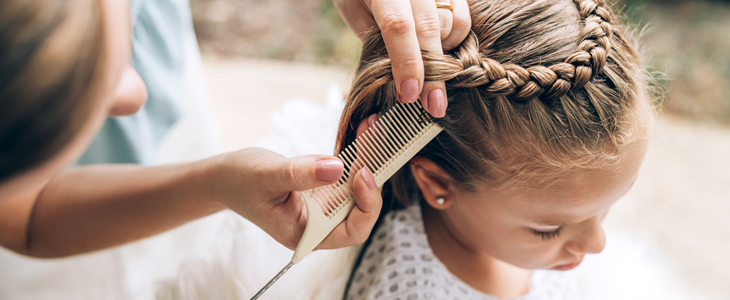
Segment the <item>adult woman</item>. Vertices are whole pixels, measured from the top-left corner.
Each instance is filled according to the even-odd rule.
[[[60,257],[109,247],[158,233],[186,222],[226,208],[232,209],[258,225],[287,247],[295,246],[306,222],[306,214],[297,191],[333,182],[342,175],[342,163],[332,157],[312,156],[287,159],[262,149],[248,149],[192,163],[148,168],[110,165],[60,170],[80,155],[107,115],[133,114],[145,101],[145,87],[128,64],[129,50],[129,26],[128,9],[125,2],[109,0],[36,1],[3,1],[0,8],[0,102],[4,108],[0,114],[0,245],[22,254],[39,257]],[[380,208],[380,197],[369,172],[363,170],[357,176],[354,188],[358,205],[351,216],[331,234],[321,247],[341,247],[363,241],[376,219]],[[396,14],[380,1],[372,1],[379,4],[374,20],[387,20]],[[422,79],[414,79],[419,83],[415,88],[409,83],[401,93],[407,101],[419,93]],[[402,19],[396,19],[396,29],[401,35],[416,36],[414,26],[403,27]],[[428,12],[433,20],[435,8]]]

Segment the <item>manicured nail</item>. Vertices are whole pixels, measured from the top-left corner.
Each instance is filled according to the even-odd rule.
[[[446,101],[444,96],[444,92],[440,89],[435,89],[429,93],[428,100],[428,106],[430,114],[436,118],[440,118],[445,116],[446,106]]]
[[[363,180],[367,186],[371,189],[376,189],[377,187],[376,182],[375,184],[374,178],[371,172],[366,168],[364,168],[362,172],[363,172],[362,176]]]
[[[378,115],[376,114],[374,114],[367,118],[367,120],[368,128],[372,127],[377,121],[378,119]]]
[[[330,181],[339,179],[343,175],[344,167],[342,161],[334,159],[324,159],[315,162],[315,173],[318,179],[326,181]]]
[[[419,90],[418,81],[414,79],[409,80],[404,80],[401,84],[401,93],[402,95],[401,100],[406,103],[410,103],[415,102],[418,98],[419,94]]]

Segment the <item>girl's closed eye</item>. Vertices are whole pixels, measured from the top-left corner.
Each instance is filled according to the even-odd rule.
[[[562,226],[552,231],[542,231],[534,229],[531,229],[534,235],[541,238],[543,240],[548,240],[554,238],[560,237],[560,233],[563,227]]]

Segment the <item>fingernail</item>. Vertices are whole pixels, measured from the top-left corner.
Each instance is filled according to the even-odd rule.
[[[437,117],[435,118],[440,118],[445,116],[446,105],[446,101],[444,96],[444,92],[440,89],[435,89],[429,93],[428,100],[428,107],[432,116]]]
[[[364,168],[362,172],[363,172],[362,178],[366,185],[371,189],[376,189],[377,187],[373,176],[371,172],[366,168]]]
[[[377,114],[374,114],[367,118],[368,129],[369,128],[371,127],[377,122],[378,118]]]
[[[324,159],[315,162],[315,173],[318,179],[326,181],[330,181],[339,179],[343,175],[344,167],[342,161],[334,159]]]
[[[401,100],[406,103],[410,103],[414,102],[418,99],[419,91],[418,81],[414,79],[404,80],[401,84],[401,92],[402,96]]]

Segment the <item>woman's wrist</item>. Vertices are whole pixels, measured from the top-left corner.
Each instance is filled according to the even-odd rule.
[[[182,181],[179,185],[197,206],[201,209],[212,213],[229,208],[227,207],[224,193],[222,193],[221,184],[222,162],[224,154],[191,163],[184,167],[186,169]]]

